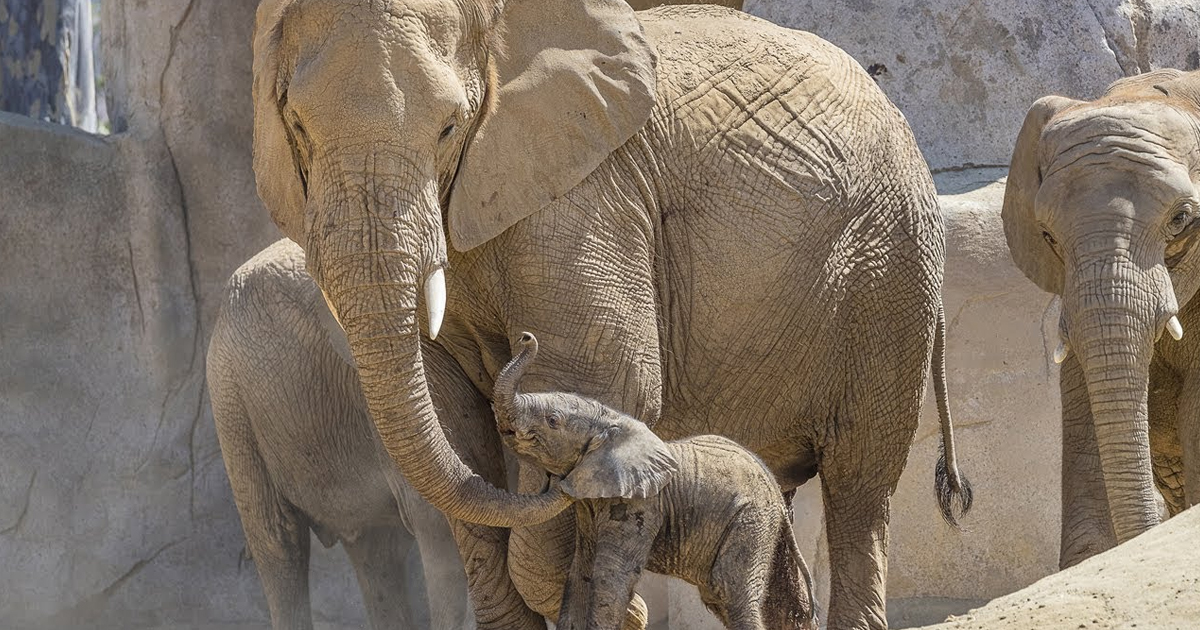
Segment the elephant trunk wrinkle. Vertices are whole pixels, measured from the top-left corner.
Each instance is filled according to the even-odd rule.
[[[406,478],[423,498],[450,517],[497,528],[535,524],[551,518],[571,504],[569,498],[555,488],[539,495],[514,495],[493,486],[473,471],[456,455],[437,417],[427,385],[421,348],[417,294],[429,260],[437,260],[438,249],[422,242],[424,229],[402,225],[400,220],[389,221],[361,204],[349,203],[330,208],[325,230],[309,240],[308,257],[312,274],[322,288],[347,335],[371,416],[387,451]],[[440,215],[434,221],[440,226]]]
[[[519,383],[528,367],[536,357],[538,350],[538,345],[535,337],[526,331],[521,338],[522,349],[502,370],[496,380],[493,393],[493,404],[495,408],[498,423],[503,430],[513,430],[512,421],[520,416],[522,402],[518,389]]]
[[[1155,294],[1131,279],[1139,279],[1141,272],[1096,265],[1092,269],[1104,269],[1103,276],[1074,283],[1068,278],[1066,296],[1084,294],[1084,305],[1069,299],[1064,301],[1064,315],[1069,325],[1070,341],[1083,367],[1095,428],[1102,473],[1117,542],[1124,542],[1158,523],[1150,461],[1147,389],[1160,301]]]

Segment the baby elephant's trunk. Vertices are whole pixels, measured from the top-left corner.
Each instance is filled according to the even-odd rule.
[[[537,355],[538,347],[536,337],[528,332],[524,332],[520,341],[521,350],[500,372],[495,382],[493,393],[493,406],[499,426],[503,429],[510,427],[514,418],[518,417],[520,404],[518,388],[519,383],[529,365]]]
[[[807,566],[800,553],[791,528],[790,519],[785,519],[781,526],[775,549],[772,569],[763,610],[764,627],[791,630],[816,630],[818,625],[815,613],[815,603],[811,577]]]

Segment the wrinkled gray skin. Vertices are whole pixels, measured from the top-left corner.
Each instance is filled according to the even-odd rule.
[[[576,500],[577,539],[557,626],[561,630],[618,630],[643,569],[679,578],[699,587],[701,599],[728,628],[739,630],[815,629],[811,577],[796,545],[786,502],[771,472],[756,456],[725,437],[706,435],[665,443],[639,421],[593,400],[569,393],[522,393],[517,390],[523,374],[537,358],[537,338],[526,332],[520,342],[521,351],[497,377],[493,398],[498,428],[513,452],[563,480],[560,487]],[[604,526],[615,518],[635,520],[638,535],[618,537],[619,532]],[[637,472],[632,478],[615,474],[618,468]],[[618,563],[597,562],[597,558],[615,558]]]
[[[1023,272],[1043,289],[1061,296],[1061,384],[1063,415],[1063,500],[1061,566],[1068,567],[1141,533],[1160,521],[1153,491],[1157,484],[1172,515],[1197,502],[1200,490],[1200,309],[1192,300],[1200,280],[1200,257],[1196,248],[1200,211],[1200,74],[1161,70],[1118,81],[1100,98],[1089,103],[1055,96],[1042,98],[1031,107],[1014,149],[1003,209],[1004,223],[1012,257]],[[1171,338],[1170,319],[1177,316],[1185,333],[1181,341]]]
[[[332,319],[315,284],[304,270],[303,251],[284,238],[242,265],[231,277],[208,351],[207,375],[216,428],[250,553],[260,575],[275,630],[312,628],[308,578],[310,529],[327,547],[341,541],[357,573],[372,628],[475,628],[474,616],[467,602],[466,580],[447,518],[417,495],[389,458],[371,425],[342,331]],[[455,409],[459,399],[479,398],[448,354],[426,350],[431,391],[439,410]],[[442,414],[451,429],[489,423],[490,415]],[[415,544],[421,559],[406,563]],[[426,601],[426,587],[433,597]]]
[[[553,486],[541,493],[545,473],[522,465],[520,495],[497,489],[451,450],[430,398],[419,332],[433,332],[482,393],[515,352],[510,342],[527,329],[541,339],[541,360],[525,378],[531,388],[579,392],[646,423],[665,439],[718,433],[745,445],[765,461],[786,491],[821,473],[832,568],[830,622],[836,628],[884,628],[888,501],[900,476],[915,432],[939,323],[945,234],[932,180],[903,117],[851,57],[819,38],[720,7],[670,6],[635,14],[621,0],[400,0],[268,0],[260,4],[255,42],[255,171],[260,194],[279,227],[305,249],[308,267],[347,334],[372,418],[388,451],[421,495],[452,517],[512,530],[506,575],[493,565],[468,568],[477,615],[534,628],[539,622],[493,595],[509,577],[530,607],[556,619],[575,536],[569,498]],[[943,498],[964,489],[948,448]],[[439,269],[445,272],[445,318],[436,332],[429,326],[441,316]],[[633,520],[598,524],[632,537]],[[645,623],[636,597],[629,624]]]

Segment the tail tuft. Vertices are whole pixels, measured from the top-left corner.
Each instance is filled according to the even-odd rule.
[[[947,465],[944,446],[940,446],[939,451],[939,456],[935,469],[935,491],[940,509],[944,519],[948,524],[957,529],[961,529],[959,520],[966,516],[972,507],[973,499],[973,490],[969,481],[957,468],[950,470]]]

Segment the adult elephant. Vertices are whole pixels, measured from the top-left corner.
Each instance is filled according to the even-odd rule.
[[[559,514],[567,500],[554,486],[535,494],[511,494],[485,482],[450,448],[430,402],[419,340],[422,325],[450,352],[482,393],[511,356],[522,330],[538,335],[542,359],[525,378],[527,388],[575,391],[640,418],[667,439],[700,433],[722,433],[756,450],[788,490],[821,473],[832,564],[830,619],[835,628],[884,627],[888,503],[912,443],[935,342],[942,340],[941,291],[945,234],[931,177],[903,117],[853,59],[825,41],[721,7],[664,7],[637,15],[621,0],[384,0],[350,3],[327,0],[284,0],[260,6],[255,43],[255,168],[260,194],[281,229],[305,249],[308,268],[348,336],[372,417],[390,454],[420,494],[452,518],[498,527],[530,526]],[[554,619],[574,538],[569,516],[513,531],[508,573],[530,607]],[[615,470],[631,493],[653,492],[646,470]],[[483,584],[499,584],[479,578],[469,585],[477,612],[495,606]],[[638,521],[615,511],[598,527],[634,534]],[[950,447],[942,502],[962,490]],[[544,474],[522,469],[522,490],[544,487]]]
[[[1198,249],[1200,202],[1196,185],[1200,167],[1200,74],[1164,69],[1114,82],[1102,97],[1089,103],[1051,95],[1036,102],[1026,117],[1013,154],[1003,208],[1003,220],[1010,251],[1018,267],[1042,289],[1062,296],[1061,342],[1054,359],[1061,363],[1063,422],[1063,501],[1061,563],[1064,568],[1137,535],[1159,522],[1154,493],[1156,482],[1172,514],[1196,502],[1200,486],[1200,373],[1195,368],[1200,357],[1200,336],[1181,340],[1184,329],[1200,326],[1200,309],[1191,302],[1200,281]]]

